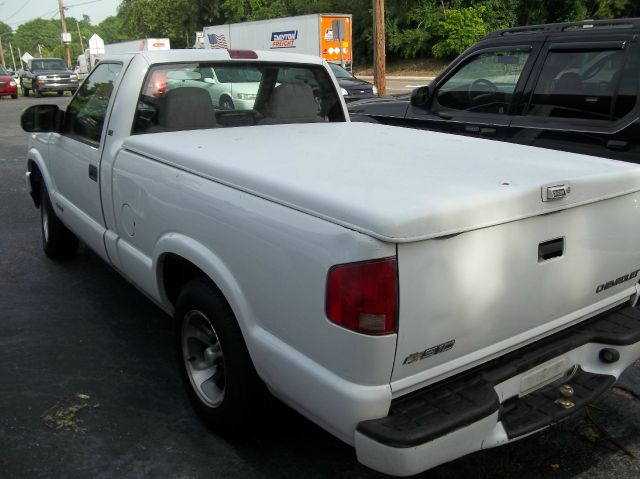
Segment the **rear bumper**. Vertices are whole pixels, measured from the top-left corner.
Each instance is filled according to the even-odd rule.
[[[625,307],[598,316],[578,326],[549,337],[443,382],[394,400],[388,417],[359,423],[355,436],[355,446],[359,461],[376,470],[398,476],[412,475],[475,451],[508,443],[568,418],[599,397],[611,387],[622,372],[640,356],[640,308]]]
[[[17,86],[10,86],[6,85],[8,86],[0,86],[0,96],[11,95],[16,95],[17,93]]]

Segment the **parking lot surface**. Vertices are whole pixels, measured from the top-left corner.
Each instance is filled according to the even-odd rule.
[[[53,96],[0,100],[0,407],[0,478],[78,477],[117,478],[161,477],[166,478],[376,478],[385,477],[358,464],[352,449],[283,405],[274,404],[272,416],[248,438],[225,439],[206,429],[196,418],[189,405],[175,367],[171,319],[84,246],[74,260],[59,262],[49,261],[41,250],[39,216],[27,193],[24,176],[28,135],[19,128],[20,111],[36,102],[66,104],[70,98]],[[629,369],[619,384],[596,405],[560,425],[507,446],[476,453],[419,475],[425,478],[640,478],[640,364]]]

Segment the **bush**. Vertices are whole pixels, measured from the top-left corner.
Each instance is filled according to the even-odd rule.
[[[486,34],[486,27],[482,17],[484,10],[483,6],[454,9],[446,10],[446,17],[439,22],[439,29],[438,36],[443,38],[435,44],[432,49],[433,55],[438,58],[449,57],[455,57],[474,44]]]

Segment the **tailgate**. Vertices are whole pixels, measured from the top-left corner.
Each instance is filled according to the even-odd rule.
[[[629,299],[635,294],[640,262],[639,193],[633,193],[585,205],[441,238],[398,245],[400,299],[398,345],[392,380],[395,395],[402,394],[457,373],[576,323]]]

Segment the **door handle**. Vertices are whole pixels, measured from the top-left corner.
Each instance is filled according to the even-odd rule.
[[[493,136],[495,135],[497,130],[495,128],[485,127],[480,129],[480,135],[483,136]]]
[[[89,165],[89,169],[88,174],[90,179],[97,182],[98,171],[97,170],[97,166],[93,165]]]
[[[609,140],[606,145],[607,148],[611,150],[618,151],[624,151],[628,150],[629,146],[629,142],[628,141],[616,140]]]
[[[468,133],[477,134],[481,131],[479,126],[475,125],[465,125],[464,130],[464,131]]]

